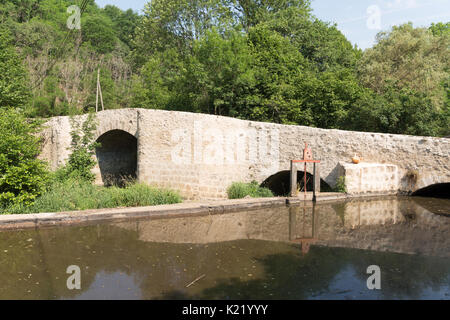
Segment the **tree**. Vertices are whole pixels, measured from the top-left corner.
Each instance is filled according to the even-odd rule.
[[[114,33],[112,24],[111,20],[107,17],[99,15],[88,15],[86,18],[82,19],[82,33],[83,41],[91,44],[95,51],[102,54],[109,53],[114,49],[117,39]]]
[[[310,17],[309,1],[293,0],[195,2],[193,8],[187,8],[183,0],[157,0],[147,6],[144,22],[138,30],[136,54],[140,57],[140,61],[148,61],[141,70],[142,80],[135,83],[136,103],[141,106],[218,114],[255,120],[294,124],[338,126],[349,107],[355,101],[354,92],[358,86],[354,70],[359,53],[336,28]],[[314,102],[312,97],[321,98],[320,109]],[[207,14],[195,15],[202,7]],[[176,10],[165,10],[174,5]],[[232,12],[232,17],[222,13]],[[332,76],[335,69],[338,76]],[[327,76],[320,75],[327,70]],[[351,87],[350,93],[344,91]]]
[[[181,76],[182,65],[178,52],[174,48],[161,53],[156,53],[149,58],[145,64],[140,70],[140,75],[133,78],[133,86],[132,90],[133,100],[133,105],[136,107],[158,109],[163,109],[176,110],[181,106],[180,110],[191,111],[195,111],[191,108],[191,104],[181,98],[176,98],[182,96],[174,94],[179,86],[183,88],[185,82],[180,80]]]
[[[37,10],[39,6],[39,0],[2,0],[0,4],[1,5],[5,4],[9,10],[4,12],[19,22],[25,22],[31,19],[35,15]],[[13,6],[7,5],[12,2]]]
[[[112,21],[115,33],[120,40],[124,43],[130,48],[132,47],[132,40],[135,30],[141,19],[139,15],[130,9],[124,12],[115,6],[111,5],[106,5],[103,10],[106,14]]]
[[[290,18],[310,16],[311,9],[309,0],[261,0],[257,1],[253,0],[229,0],[231,1],[224,1],[232,8],[232,12],[236,12],[235,20],[240,22],[243,28],[247,31],[252,27],[265,22],[276,19],[280,19],[280,12],[283,16],[287,11],[293,14]]]
[[[48,176],[46,165],[43,161],[37,159],[40,149],[39,138],[35,135],[39,129],[38,123],[34,121],[30,122],[18,111],[10,108],[0,108],[0,207],[4,207],[14,204],[21,204],[28,205],[32,203],[36,197],[40,195],[45,188]]]
[[[254,72],[252,68],[253,59],[251,49],[248,44],[245,35],[235,31],[230,31],[227,35],[222,35],[214,29],[202,38],[193,44],[193,53],[186,64],[186,70],[182,79],[184,83],[182,91],[187,100],[195,111],[200,112],[222,115],[235,116],[237,117],[242,116],[242,112],[245,107],[245,100],[251,89],[255,85]]]
[[[255,85],[250,92],[251,94],[243,99],[245,103],[240,109],[241,116],[247,118],[255,120],[291,124],[309,122],[310,118],[307,111],[303,108],[299,93],[299,86],[305,78],[304,75],[315,76],[309,70],[309,64],[298,49],[289,39],[274,31],[265,24],[261,24],[254,27],[250,28],[248,36],[251,51],[253,58],[252,65],[252,69],[255,75]]]
[[[29,87],[27,73],[18,54],[16,53],[15,49],[12,45],[11,37],[8,30],[2,29],[0,31],[0,70],[3,70],[0,73],[0,107],[22,107],[28,103],[31,93]]]
[[[372,89],[379,94],[385,93],[393,86],[399,90],[407,88],[419,93],[425,93],[431,100],[436,109],[442,109],[444,98],[446,93],[442,84],[448,77],[448,71],[450,55],[448,49],[450,42],[450,35],[444,33],[434,36],[432,32],[425,28],[414,28],[410,23],[399,26],[394,26],[390,32],[382,32],[377,35],[377,44],[372,48],[367,49],[360,60],[358,69],[359,77],[364,86]]]
[[[185,55],[190,54],[193,46],[193,41],[202,38],[213,26],[221,32],[227,29],[230,24],[233,15],[230,7],[226,5],[230,0],[153,0],[146,4],[140,26],[136,28],[136,33],[133,45],[135,48],[133,55],[133,59],[136,67],[141,67],[149,56],[167,49],[176,49],[180,55]]]
[[[405,134],[431,136],[436,136],[448,134],[450,119],[448,111],[444,112],[440,110],[436,110],[430,98],[424,93],[417,92],[408,88],[400,89],[392,86],[387,88],[385,93],[381,95],[375,93],[369,89],[362,92],[357,101],[352,105],[345,123],[344,127],[351,130],[374,132],[382,132],[398,134]]]
[[[439,36],[448,35],[450,32],[450,22],[444,23],[441,22],[437,23],[432,23],[429,29],[432,33],[435,36]]]

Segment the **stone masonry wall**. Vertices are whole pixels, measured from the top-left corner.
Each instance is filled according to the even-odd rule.
[[[300,159],[306,142],[313,150],[314,159],[321,160],[320,173],[322,179],[333,186],[339,174],[339,162],[344,163],[349,162],[351,157],[357,154],[364,158],[364,163],[391,164],[397,166],[397,191],[413,191],[435,183],[450,182],[450,139],[321,129],[301,126],[292,126],[241,120],[227,117],[183,112],[143,109],[120,109],[98,112],[96,138],[111,130],[123,130],[137,138],[137,176],[139,180],[155,185],[177,189],[188,199],[226,198],[226,189],[234,181],[250,181],[255,180],[261,183],[270,176],[280,171],[289,170],[291,159]],[[40,158],[47,159],[53,169],[63,165],[70,153],[70,137],[71,125],[68,117],[54,117],[49,120],[43,133],[44,143]],[[418,173],[417,179],[408,178],[411,170]],[[87,116],[77,116],[76,120],[81,121]],[[99,176],[100,172],[98,167],[93,170]],[[307,171],[312,172],[312,164]]]

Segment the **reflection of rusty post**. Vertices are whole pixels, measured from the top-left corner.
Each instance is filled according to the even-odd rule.
[[[316,196],[319,192],[320,194],[320,170],[319,163],[314,162],[313,165],[313,201],[316,201]]]
[[[309,238],[305,231],[306,220],[306,209],[307,208],[303,207],[303,217],[302,221],[303,231],[300,238],[296,238],[297,233],[295,232],[296,226],[296,222],[297,223],[295,214],[294,209],[298,209],[300,208],[291,207],[289,210],[289,240],[293,242],[301,245],[302,254],[306,254],[310,251],[310,246],[318,241],[315,230],[316,226],[316,221],[315,204],[313,203],[311,214],[311,233]]]
[[[293,197],[297,196],[297,169],[296,165],[293,160],[291,160],[290,165],[290,187],[291,185],[290,192],[290,196]]]
[[[311,236],[314,240],[315,236],[315,203],[313,203],[312,206],[312,223],[311,221],[312,227]]]

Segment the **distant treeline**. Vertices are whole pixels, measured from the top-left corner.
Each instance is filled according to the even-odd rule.
[[[379,33],[374,47],[363,51],[353,46],[336,27],[313,16],[309,0],[153,0],[146,5],[142,14],[108,5],[100,9],[93,0],[0,0],[0,108],[17,108],[27,117],[45,117],[86,113],[95,109],[97,71],[99,67],[104,104],[107,109],[134,107],[189,111],[216,114],[252,120],[352,130],[439,136],[450,135],[449,68],[450,22],[433,24],[428,28],[415,28],[409,23]],[[67,20],[73,14],[66,10],[70,5],[77,5],[84,10],[81,16],[81,29],[68,29]]]

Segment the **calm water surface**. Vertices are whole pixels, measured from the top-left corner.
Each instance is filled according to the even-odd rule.
[[[210,216],[146,220],[117,223],[104,223],[80,227],[63,227],[32,230],[0,232],[0,299],[450,299],[450,200],[425,198],[385,198],[323,204],[305,208],[300,206],[267,209]],[[69,290],[66,285],[67,278],[66,267],[77,264],[81,270],[81,290]],[[366,284],[369,275],[365,272],[369,265],[378,265],[381,269],[381,290],[368,290]]]

